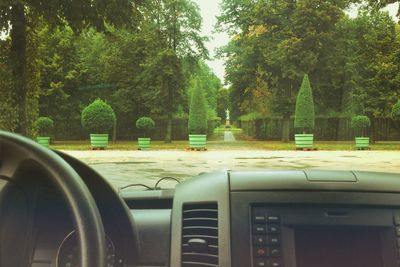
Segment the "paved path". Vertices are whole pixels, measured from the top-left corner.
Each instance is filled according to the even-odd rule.
[[[148,185],[154,185],[159,178],[166,176],[172,176],[184,180],[203,172],[208,172],[231,169],[238,170],[283,169],[317,169],[340,170],[356,170],[375,171],[398,172],[400,177],[400,151],[312,151],[308,152],[298,151],[245,151],[211,151],[207,152],[187,151],[65,151],[71,155],[77,157],[90,165],[110,181],[116,188],[131,183],[144,183]],[[174,182],[166,182],[162,185],[169,187],[174,186]]]
[[[224,131],[224,142],[232,142],[236,141],[236,140],[233,133],[231,132],[233,131]]]

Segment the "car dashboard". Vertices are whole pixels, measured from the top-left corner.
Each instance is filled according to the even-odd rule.
[[[174,267],[270,267],[389,267],[400,266],[400,175],[385,173],[307,170],[275,171],[230,171],[205,174],[188,179],[173,190],[156,190],[142,191],[127,189],[117,193],[99,175],[83,164],[69,158],[65,158],[83,178],[94,196],[103,219],[108,241],[107,255],[110,260],[107,266]],[[65,212],[55,204],[50,207],[53,222],[45,219],[39,223],[39,235],[32,263],[33,267],[74,266],[74,242],[65,241],[73,234],[73,227]],[[60,254],[66,260],[59,262]]]

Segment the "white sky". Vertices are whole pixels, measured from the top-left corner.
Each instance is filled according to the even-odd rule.
[[[217,76],[224,82],[224,76],[225,72],[224,67],[224,60],[214,59],[215,53],[215,49],[225,45],[229,42],[229,38],[228,34],[224,33],[214,33],[214,27],[216,23],[216,18],[220,13],[219,5],[223,0],[192,0],[198,4],[201,10],[201,14],[203,19],[203,35],[210,36],[210,41],[206,45],[210,53],[211,60],[207,62]],[[395,18],[398,8],[398,3],[387,6],[384,10],[388,10],[391,15]],[[357,9],[353,8],[350,12],[350,16],[355,17],[357,14]]]
[[[201,10],[201,14],[203,18],[203,35],[210,36],[210,41],[206,45],[210,53],[211,60],[206,62],[212,69],[216,75],[220,78],[223,83],[224,77],[225,72],[224,67],[224,61],[219,59],[214,59],[215,53],[215,49],[225,45],[229,42],[229,38],[228,34],[224,33],[214,33],[214,27],[217,21],[216,17],[220,14],[219,6],[222,0],[192,0],[198,4]]]

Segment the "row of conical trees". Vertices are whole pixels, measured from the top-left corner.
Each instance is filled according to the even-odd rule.
[[[296,102],[294,126],[299,133],[295,135],[296,148],[301,149],[309,149],[313,148],[313,143],[314,137],[312,133],[315,126],[315,114],[312,90],[308,76],[306,74],[303,79],[301,87],[298,94]],[[355,139],[356,149],[368,149],[370,140],[365,136],[367,128],[371,126],[371,122],[368,116],[362,115],[355,115],[351,121],[351,127],[354,128],[357,133]],[[397,103],[393,106],[392,115],[393,119],[400,120],[400,98]]]
[[[313,95],[311,85],[307,74],[305,75],[302,82],[296,101],[294,126],[298,132],[295,136],[296,149],[312,149],[314,140],[313,130],[315,126],[315,113]],[[92,148],[102,148],[108,145],[108,133],[115,127],[116,121],[116,116],[111,106],[99,99],[97,99],[86,107],[82,112],[81,119],[82,126],[90,133],[91,141]],[[204,93],[201,86],[196,86],[193,91],[190,103],[189,119],[188,123],[189,137],[189,148],[194,149],[206,149],[206,144],[208,127],[207,108],[207,104]],[[365,131],[371,124],[370,119],[364,115],[359,115],[352,118],[351,126],[361,135],[355,138],[357,148],[369,148],[369,138],[365,136]],[[150,139],[147,135],[155,125],[154,121],[149,117],[141,117],[136,122],[136,127],[143,132],[143,136],[138,140],[139,148],[144,149],[150,148]],[[54,123],[50,118],[42,117],[37,120],[36,125],[39,133],[38,142],[48,146],[49,140]],[[397,120],[400,120],[400,100],[393,106],[392,117]]]
[[[112,131],[115,126],[117,120],[115,112],[109,104],[100,99],[97,99],[84,108],[81,115],[81,123],[83,128],[90,133],[91,148],[105,148],[108,144],[109,137],[108,133]],[[207,104],[204,93],[201,87],[198,86],[193,89],[190,105],[189,119],[188,126],[189,132],[190,148],[197,149],[206,149],[206,136],[208,129]],[[149,117],[140,117],[135,124],[137,129],[141,131],[142,137],[138,138],[138,143],[139,149],[150,149],[151,140],[148,136],[150,131],[155,127],[155,123],[153,119]],[[54,121],[48,117],[39,117],[36,122],[36,128],[38,132],[37,141],[48,148],[54,125]]]

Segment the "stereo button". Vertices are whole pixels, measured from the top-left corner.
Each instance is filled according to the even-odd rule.
[[[254,263],[254,267],[267,267],[267,262],[264,260],[256,259]]]
[[[254,235],[253,238],[253,243],[256,245],[263,245],[267,244],[267,240],[266,236],[260,235]]]
[[[256,234],[262,234],[266,233],[267,230],[265,225],[256,224],[255,226],[254,224],[253,232]]]
[[[256,212],[258,213],[253,214],[253,222],[256,223],[265,223],[266,221],[266,217],[264,213]]]
[[[400,211],[395,211],[394,214],[394,224],[396,225],[400,225]]]
[[[267,266],[270,267],[283,267],[282,261],[278,259],[274,260],[270,260],[267,262]]]
[[[277,257],[281,256],[281,252],[280,248],[274,247],[272,248],[270,248],[268,256],[269,255],[271,257]]]
[[[281,242],[281,238],[279,236],[275,235],[270,235],[268,236],[267,237],[267,244],[270,245],[279,245]]]
[[[278,225],[273,224],[275,225],[268,225],[267,228],[267,232],[270,233],[280,233],[280,226]]]
[[[273,223],[277,223],[280,222],[280,216],[276,215],[268,215],[267,218],[267,222]]]
[[[267,256],[267,252],[266,248],[260,247],[256,247],[255,250],[255,255],[253,255],[257,258],[265,258]]]

